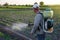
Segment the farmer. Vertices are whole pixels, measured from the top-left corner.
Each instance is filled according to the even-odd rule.
[[[36,14],[34,22],[34,25],[31,31],[31,34],[35,34],[36,32],[37,36],[37,39],[40,40],[45,40],[45,34],[42,27],[43,27],[43,18],[42,14],[39,10],[39,6],[36,1],[33,6],[33,10]],[[39,27],[39,25],[40,25],[40,26]]]

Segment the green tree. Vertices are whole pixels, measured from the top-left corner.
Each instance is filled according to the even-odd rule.
[[[27,7],[29,5],[26,4],[25,6]]]
[[[8,6],[8,5],[7,1],[4,5],[3,3],[3,6]]]
[[[41,0],[40,5],[43,6],[44,4],[43,0],[42,2]]]

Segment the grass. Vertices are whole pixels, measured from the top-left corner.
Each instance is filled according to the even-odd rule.
[[[9,10],[11,11],[7,10],[8,11],[4,10],[6,11],[0,10],[0,16],[1,14],[0,18],[5,18],[3,19],[8,20],[9,19],[14,21],[15,19],[16,21],[19,20],[17,21],[21,20],[25,20],[26,21],[27,20],[28,21],[32,19],[33,19],[34,15],[33,11],[31,10],[26,10],[22,11],[16,10]]]

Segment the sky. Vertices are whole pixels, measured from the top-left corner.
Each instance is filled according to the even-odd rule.
[[[32,6],[36,1],[39,5],[39,2],[43,1],[45,5],[60,5],[60,0],[0,0],[0,4],[3,4],[7,2],[7,3],[12,4],[23,5],[27,4],[31,4]]]

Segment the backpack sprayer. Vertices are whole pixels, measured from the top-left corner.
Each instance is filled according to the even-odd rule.
[[[51,8],[45,8],[47,9],[42,12],[43,14],[43,20],[44,18],[43,23],[43,31],[47,33],[52,33],[53,31],[53,18],[52,20],[53,16],[53,10],[49,9]]]

